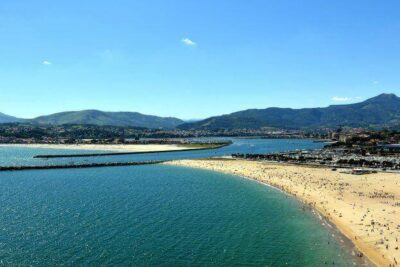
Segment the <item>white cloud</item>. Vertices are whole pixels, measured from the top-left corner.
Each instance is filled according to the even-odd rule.
[[[41,63],[44,65],[52,65],[52,62],[46,60]]]
[[[351,100],[351,98],[349,97],[345,97],[333,96],[331,99],[332,101],[337,102],[347,102]]]
[[[188,38],[184,38],[183,40],[182,38],[182,42],[186,45],[190,46],[194,46],[197,45],[195,42]]]
[[[371,82],[375,85],[379,84],[379,81],[378,81],[375,80]]]

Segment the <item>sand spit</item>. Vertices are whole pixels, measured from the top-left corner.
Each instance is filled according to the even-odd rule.
[[[192,147],[183,145],[169,144],[135,144],[73,144],[69,145],[65,144],[0,144],[0,147],[17,147],[40,148],[58,149],[87,150],[93,150],[119,152],[140,152],[163,151],[175,151],[191,149],[199,149],[196,147]]]
[[[168,162],[168,164],[213,170],[247,177],[276,187],[297,197],[302,201],[316,209],[337,226],[339,230],[353,242],[362,253],[378,266],[400,266],[400,174],[392,173],[377,173],[362,175],[354,175],[342,173],[340,169],[333,171],[328,168],[321,168],[254,161],[215,158],[217,159],[189,160],[183,160]]]

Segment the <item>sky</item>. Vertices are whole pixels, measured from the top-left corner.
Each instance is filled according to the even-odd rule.
[[[282,107],[301,108],[358,102],[382,93],[393,93],[400,95],[400,1],[338,0],[333,1],[259,0],[112,0],[0,0],[0,112],[26,118],[63,111],[90,109],[109,111],[132,111],[161,116],[173,116],[185,119],[198,119],[251,108]]]

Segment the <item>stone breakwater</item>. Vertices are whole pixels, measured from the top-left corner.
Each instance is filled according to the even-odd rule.
[[[32,170],[36,170],[57,169],[61,169],[82,168],[86,168],[107,167],[128,166],[146,165],[162,163],[166,161],[144,161],[140,162],[118,162],[100,163],[78,164],[53,165],[49,165],[45,166],[46,165],[38,166],[10,166],[0,167],[0,171],[13,171]]]

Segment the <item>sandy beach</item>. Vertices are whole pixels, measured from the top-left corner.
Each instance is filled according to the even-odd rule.
[[[241,176],[262,182],[280,189],[295,196],[303,202],[317,210],[333,223],[346,236],[351,240],[362,253],[378,266],[400,266],[400,174],[390,173],[378,173],[362,175],[354,175],[342,173],[340,169],[333,171],[328,168],[321,168],[254,161],[215,158],[217,159],[189,160],[182,160],[165,163],[175,165],[207,169]]]
[[[61,149],[70,149],[75,150],[79,149],[86,150],[97,150],[115,152],[141,152],[164,151],[173,151],[193,149],[199,149],[199,147],[192,147],[183,145],[167,144],[151,144],[147,145],[137,144],[73,144],[69,145],[63,144],[0,144],[0,147],[23,147],[38,148]]]

